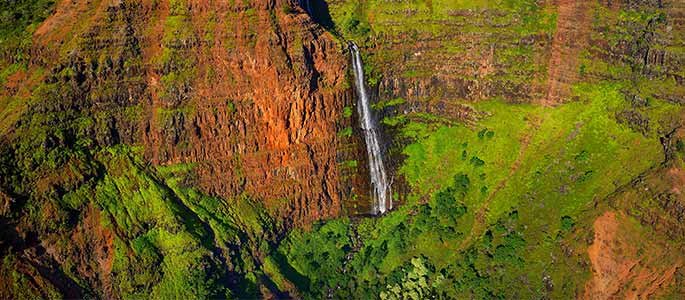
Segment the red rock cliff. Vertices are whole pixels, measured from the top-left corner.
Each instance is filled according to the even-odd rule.
[[[346,81],[347,59],[331,36],[289,1],[189,1],[60,1],[55,12],[36,32],[34,50],[44,61],[34,63],[50,66],[52,60],[70,53],[121,64],[126,70],[134,68],[138,76],[115,83],[121,108],[135,108],[136,121],[114,119],[109,126],[118,140],[144,146],[146,158],[156,165],[194,164],[197,175],[196,185],[205,192],[229,199],[243,195],[263,200],[267,207],[296,224],[338,215],[341,211],[340,184],[336,162],[338,128],[343,127],[341,112],[344,104],[351,101],[351,91]]]

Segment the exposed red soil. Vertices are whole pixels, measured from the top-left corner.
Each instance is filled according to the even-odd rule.
[[[540,103],[547,106],[551,106],[563,102],[570,94],[572,84],[579,79],[579,68],[578,57],[581,51],[587,44],[591,27],[590,5],[594,2],[586,0],[557,0],[557,24],[551,48],[551,56],[548,65],[547,92],[546,97],[540,99]]]
[[[638,299],[651,298],[658,295],[674,282],[674,275],[678,268],[683,266],[682,258],[671,256],[672,251],[665,243],[653,240],[647,240],[637,232],[627,217],[612,211],[608,211],[594,221],[594,242],[588,249],[593,274],[591,280],[586,284],[583,299]]]
[[[671,186],[671,192],[678,196],[682,199],[685,198],[685,172],[682,168],[674,167],[670,167],[666,172],[666,179],[670,182]]]

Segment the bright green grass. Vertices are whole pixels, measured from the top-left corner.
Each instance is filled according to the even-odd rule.
[[[431,267],[425,280],[432,281],[430,285],[421,284],[420,293],[463,298],[530,298],[545,293],[542,277],[549,276],[556,286],[553,295],[562,298],[571,297],[587,278],[588,271],[570,257],[559,257],[562,240],[580,220],[583,211],[592,207],[592,202],[601,199],[642,172],[661,162],[663,157],[659,141],[660,123],[680,111],[676,105],[654,100],[642,110],[655,125],[645,136],[616,121],[615,113],[633,108],[621,91],[625,88],[620,84],[579,84],[574,91],[578,101],[552,108],[530,105],[508,104],[498,99],[474,104],[475,109],[489,114],[472,128],[461,125],[449,127],[414,121],[400,122],[399,133],[416,140],[402,151],[408,156],[400,170],[414,191],[405,204],[381,218],[361,220],[355,228],[364,244],[346,265],[347,275],[342,274],[342,252],[329,256],[321,255],[349,245],[353,231],[338,227],[345,223],[336,223],[335,234],[326,233],[325,224],[309,233],[292,233],[278,251],[287,259],[280,266],[293,266],[298,276],[285,276],[317,286],[346,286],[350,289],[335,292],[337,296],[375,297],[397,293],[399,286],[415,289],[417,285],[404,282],[412,273],[411,261],[421,258]],[[305,290],[304,296],[314,298],[322,295],[311,288]],[[459,189],[463,176],[468,177],[466,189]],[[480,211],[485,213],[482,221],[476,218]],[[444,198],[446,191],[455,198]],[[463,203],[464,210],[460,213],[459,203]]]
[[[473,129],[462,126],[440,128],[405,148],[404,152],[408,157],[400,172],[406,177],[416,193],[429,194],[443,186],[458,172],[467,173],[477,188],[470,191],[466,200],[470,208],[478,208],[486,199],[491,199],[488,208],[491,221],[518,204],[521,199],[542,203],[559,214],[571,214],[593,199],[600,199],[644,170],[659,162],[662,156],[656,133],[646,137],[616,122],[613,114],[629,105],[619,91],[620,85],[601,84],[597,85],[581,85],[575,90],[581,100],[550,109],[525,105],[510,105],[495,100],[477,104],[476,109],[491,113]],[[648,111],[656,118],[672,110],[672,106],[657,101]],[[484,129],[495,133],[492,137],[479,137],[478,133]],[[481,167],[473,164],[472,157],[477,157],[485,162]],[[523,140],[528,143],[524,150]]]

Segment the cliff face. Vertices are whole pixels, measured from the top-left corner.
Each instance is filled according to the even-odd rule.
[[[683,58],[673,49],[680,46],[682,4],[677,1],[503,1],[481,1],[472,3],[438,2],[429,1],[411,4],[392,2],[385,4],[375,1],[363,4],[352,1],[329,1],[321,10],[326,11],[339,31],[348,39],[356,39],[367,48],[370,78],[377,89],[380,100],[402,97],[409,103],[401,108],[425,111],[424,107],[442,107],[447,111],[437,115],[464,121],[466,116],[449,113],[449,108],[493,98],[501,98],[509,102],[554,105],[572,101],[572,86],[590,80],[604,79],[624,80],[623,74],[597,73],[593,61],[599,60],[616,64],[642,64],[650,77],[677,76]],[[664,14],[650,21],[647,14]]]
[[[341,207],[336,157],[337,130],[342,119],[342,106],[351,99],[346,84],[346,60],[328,34],[300,12],[284,14],[283,3],[264,1],[232,6],[201,2],[190,3],[186,12],[161,7],[158,13],[164,17],[154,19],[165,29],[155,35],[159,40],[143,47],[144,57],[163,61],[146,74],[152,105],[148,113],[143,142],[146,146],[146,155],[157,164],[197,163],[198,185],[207,193],[229,198],[245,193],[267,201],[267,207],[278,210],[298,223],[338,215]],[[179,19],[178,27],[169,26],[169,19]],[[173,57],[168,61],[164,61],[167,54]]]
[[[682,250],[685,218],[683,108],[685,96],[685,7],[682,1],[649,0],[595,1],[550,0],[302,1],[311,17],[292,0],[223,1],[35,0],[0,2],[0,272],[0,298],[289,298],[368,298],[421,295],[448,298],[568,298],[578,296],[682,295],[683,258],[669,255],[670,268],[650,257]],[[359,222],[343,218],[320,225],[315,221],[369,210],[366,155],[358,129],[343,38],[361,45],[367,83],[374,94],[374,112],[380,116],[395,200],[403,204],[388,215]],[[642,242],[652,250],[630,246]]]
[[[386,5],[375,2],[355,5],[353,1],[329,1],[331,18],[335,20],[343,34],[352,39],[360,39],[368,48],[368,62],[374,66],[372,73],[378,86],[379,95],[382,99],[400,97],[412,102],[420,102],[456,99],[481,100],[493,97],[502,97],[510,101],[525,102],[543,97],[547,90],[545,82],[550,51],[554,44],[566,44],[565,40],[560,37],[563,33],[556,30],[557,21],[564,21],[560,14],[557,20],[555,4],[548,1],[520,1],[509,4],[498,1],[482,1],[478,3],[426,2],[411,4],[392,2]]]
[[[145,2],[107,1],[81,2],[61,1],[56,6],[55,13],[39,26],[34,35],[36,43],[33,59],[49,68],[56,60],[60,69],[76,69],[75,77],[84,76],[77,106],[97,114],[96,141],[102,145],[122,143],[144,146],[146,158],[155,165],[191,164],[196,165],[197,185],[206,193],[229,199],[244,194],[264,200],[268,207],[297,223],[338,215],[341,210],[339,183],[336,161],[337,130],[345,125],[341,112],[344,105],[350,101],[351,92],[346,85],[346,57],[339,51],[331,36],[299,10],[282,8],[293,4],[288,2],[262,1],[232,4],[225,2],[197,1]],[[102,111],[122,111],[120,115],[109,116]]]
[[[28,7],[8,6],[8,30],[17,30],[18,40],[3,40],[0,136],[0,209],[2,269],[0,297],[139,297],[146,294],[164,298],[184,294],[209,297],[276,295],[280,293],[261,272],[264,253],[284,230],[341,215],[345,184],[357,174],[339,171],[341,160],[357,151],[353,141],[343,140],[338,131],[351,126],[351,117],[343,114],[343,107],[352,103],[352,91],[347,82],[347,60],[332,35],[311,20],[293,1],[74,1],[27,1]],[[33,16],[42,13],[46,20]]]

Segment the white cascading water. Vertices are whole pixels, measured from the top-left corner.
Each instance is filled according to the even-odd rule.
[[[359,50],[356,44],[350,42],[350,49],[352,53],[352,60],[358,100],[357,106],[361,124],[362,131],[364,135],[368,157],[371,183],[371,196],[373,201],[373,214],[382,214],[392,208],[392,200],[390,197],[390,187],[384,166],[379,139],[379,132],[371,110],[368,96],[365,85],[363,66]]]

